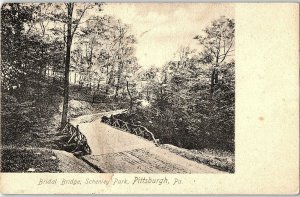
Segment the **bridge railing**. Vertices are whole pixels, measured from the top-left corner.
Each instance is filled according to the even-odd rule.
[[[101,121],[114,127],[119,128],[128,132],[144,138],[153,142],[158,146],[159,144],[159,139],[156,139],[153,133],[150,131],[145,127],[141,125],[138,125],[126,122],[120,119],[115,118],[113,115],[108,118],[107,116],[102,117]]]
[[[67,143],[65,146],[69,151],[77,155],[84,155],[91,154],[91,150],[87,142],[87,140],[85,136],[80,132],[78,124],[76,127],[74,126],[68,121],[66,124],[66,125],[62,131],[65,134],[69,136]]]

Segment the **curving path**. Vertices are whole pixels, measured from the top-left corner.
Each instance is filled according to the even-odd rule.
[[[86,137],[89,145],[93,153],[82,158],[91,165],[99,169],[103,172],[112,173],[225,173],[205,165],[187,159],[156,146],[152,142],[140,137],[112,127],[101,122],[100,119],[103,115],[107,115],[120,113],[125,110],[118,110],[116,111],[108,112],[89,115],[81,116],[71,121],[73,125],[79,125],[79,129]]]

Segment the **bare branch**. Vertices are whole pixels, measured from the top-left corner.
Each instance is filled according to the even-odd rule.
[[[78,27],[80,22],[86,11],[87,10],[92,8],[92,6],[90,5],[88,5],[84,7],[83,10],[80,15],[78,19],[77,18],[78,21],[76,25],[75,23],[74,29],[71,35],[72,39],[74,35],[74,34],[76,31]]]
[[[232,37],[230,43],[230,44],[227,51],[225,53],[223,58],[220,63],[222,63],[225,59],[231,48],[234,42],[233,39],[235,37]]]

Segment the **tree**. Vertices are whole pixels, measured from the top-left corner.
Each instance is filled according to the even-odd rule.
[[[124,83],[126,87],[127,94],[129,98],[130,103],[129,104],[129,113],[132,113],[133,111],[134,104],[136,101],[138,97],[138,93],[136,88],[137,84],[137,82],[135,72],[141,67],[136,63],[138,62],[134,62],[132,66],[133,67],[127,67],[124,74]]]
[[[212,22],[211,25],[204,30],[204,35],[198,35],[193,38],[198,40],[203,48],[202,54],[202,62],[205,64],[212,64],[211,79],[211,95],[214,91],[214,87],[218,82],[219,70],[222,63],[229,59],[228,57],[232,56],[234,51],[234,44],[235,24],[234,19],[224,18],[226,17],[222,17]]]
[[[156,71],[149,69],[142,78],[147,81],[146,90],[151,89],[155,97],[150,100],[151,106],[147,113],[142,113],[137,116],[145,116],[155,124],[154,134],[159,137],[163,143],[169,143],[190,149],[193,148],[218,148],[229,150],[234,150],[234,62],[229,59],[227,54],[224,60],[213,62],[213,58],[209,61],[205,62],[204,53],[197,54],[196,51],[188,47],[181,47],[177,52],[174,60],[169,61],[164,67]],[[214,92],[212,98],[210,80],[212,69],[212,64],[214,69],[217,62],[219,75],[218,82],[214,84]],[[224,57],[223,53],[220,53],[220,57]],[[155,130],[162,131],[157,133]],[[156,112],[155,115],[150,112]],[[228,54],[233,51],[229,50]]]
[[[39,45],[39,40],[34,36],[29,36],[29,31],[25,28],[34,22],[34,18],[35,6],[31,5],[27,5],[15,3],[2,4],[1,15],[1,66],[2,88],[6,89],[23,81],[26,79],[25,75],[29,74],[28,72],[33,70],[27,69],[28,64],[25,64],[31,61],[34,61],[37,56],[35,52],[38,52],[36,45]]]
[[[60,4],[55,4],[55,9],[52,14],[51,17],[52,20],[62,23],[63,27],[67,26],[66,35],[65,34],[65,30],[63,30],[63,38],[66,43],[65,65],[64,78],[64,94],[63,109],[61,123],[61,127],[64,127],[67,121],[68,108],[69,92],[69,72],[70,68],[71,50],[72,42],[77,30],[79,25],[83,23],[82,20],[84,16],[87,11],[93,9],[95,5],[99,7],[99,11],[102,4],[90,3],[83,3],[79,4],[71,3],[65,3],[64,6]],[[85,22],[92,19],[90,18],[83,22]]]
[[[120,94],[120,90],[123,90],[123,96],[126,89],[125,75],[128,69],[134,67],[135,63],[137,62],[134,56],[134,43],[136,42],[134,36],[130,34],[130,30],[129,27],[113,17],[104,15],[95,17],[80,28],[78,39],[74,44],[76,48],[74,51],[77,55],[71,60],[77,63],[80,58],[81,60],[80,64],[76,63],[82,72],[82,79],[86,81],[90,84],[97,84],[97,88],[96,91],[92,90],[93,94],[94,94],[100,90],[100,81],[106,81],[105,90],[106,96],[109,96],[114,90],[114,99],[117,100]]]
[[[134,65],[135,60],[134,53],[134,45],[136,41],[135,37],[129,33],[129,28],[126,24],[122,24],[120,20],[111,20],[110,25],[111,23],[111,27],[112,33],[111,38],[113,39],[110,45],[108,53],[109,55],[109,60],[106,64],[108,71],[108,67],[110,64],[110,70],[111,71],[107,72],[108,75],[106,91],[107,95],[109,92],[110,86],[114,86],[115,90],[114,94],[116,100],[118,97],[118,92],[123,83],[124,85],[124,72],[128,66]]]

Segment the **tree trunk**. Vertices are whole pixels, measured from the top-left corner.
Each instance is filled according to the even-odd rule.
[[[116,100],[114,101],[118,101],[118,96],[119,86],[117,85],[116,87],[114,99]]]
[[[118,97],[118,92],[120,88],[120,83],[121,77],[123,70],[123,62],[121,62],[120,61],[118,70],[118,74],[117,81],[118,79],[115,93],[115,98],[117,101]]]
[[[118,98],[119,87],[120,79],[120,75],[118,75],[118,80],[116,85],[115,94],[115,99],[117,102]]]
[[[150,99],[149,92],[149,88],[147,86],[146,93],[146,100],[149,101]]]
[[[132,96],[129,90],[129,85],[128,81],[126,81],[126,85],[128,94],[130,98],[130,113],[132,111],[133,105],[133,101]]]
[[[39,68],[39,77],[42,78],[43,68],[45,62],[44,59],[44,46],[42,43],[41,49],[42,47],[41,52],[41,60],[42,58],[41,64]]]
[[[113,71],[109,78],[106,88],[106,95],[108,95],[110,90],[110,86],[113,85],[114,85],[115,79],[114,81]]]
[[[215,72],[215,68],[214,68],[212,73],[211,76],[211,92],[210,90],[211,96],[213,94],[214,90],[214,78]]]
[[[44,72],[44,76],[47,77],[48,76],[47,71],[48,70],[48,66],[46,64]]]
[[[118,98],[119,85],[120,81],[120,75],[118,75],[117,82],[116,86],[114,87],[116,88],[115,91],[115,100],[119,99]]]
[[[69,93],[69,78],[70,60],[71,51],[72,39],[72,20],[73,8],[73,4],[70,3],[68,7],[68,16],[67,35],[67,45],[65,62],[64,85],[64,95],[63,108],[61,124],[61,128],[63,128],[67,122],[68,105]]]
[[[95,91],[93,91],[92,96],[92,104],[94,104],[95,100]]]
[[[114,65],[112,65],[112,67],[109,73],[106,89],[106,95],[110,94],[109,93],[110,87],[110,85],[114,85],[115,81],[114,76],[114,68],[115,70]]]
[[[106,87],[105,94],[108,95],[109,87],[108,88],[109,84],[107,84]]]
[[[218,82],[218,70],[215,68],[213,68],[213,71],[211,77],[211,95],[213,95],[214,91],[215,84],[219,83]]]

